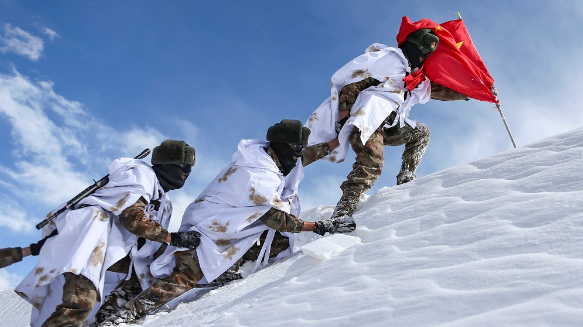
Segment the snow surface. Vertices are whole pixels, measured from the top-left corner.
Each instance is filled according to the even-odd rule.
[[[333,254],[325,261],[315,259],[299,250],[302,245],[312,249],[312,255],[331,250],[323,242],[307,244],[321,238],[311,233],[300,233],[297,252],[288,259],[271,265],[242,280],[233,282],[221,288],[190,295],[194,300],[179,304],[175,309],[146,317],[139,325],[148,326],[387,326],[583,326],[583,128],[519,148],[433,174],[404,185],[384,188],[361,202],[361,207],[354,217],[359,227],[351,236],[362,240]],[[10,291],[0,292],[0,321],[2,326],[27,326],[29,307]],[[332,207],[315,207],[301,215],[306,220],[327,219],[332,212]]]
[[[302,253],[319,260],[323,261],[327,260],[343,251],[347,248],[362,241],[359,237],[341,234],[337,234],[310,242],[302,246],[300,250]]]

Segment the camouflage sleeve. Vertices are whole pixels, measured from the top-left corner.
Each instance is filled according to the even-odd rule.
[[[431,81],[431,99],[435,100],[444,101],[466,100],[466,101],[471,99],[468,96],[441,85]]]
[[[339,100],[339,111],[343,111],[348,110],[350,111],[358,96],[361,91],[366,89],[372,86],[376,86],[382,83],[373,77],[369,77],[365,79],[358,82],[353,83],[345,85],[342,89],[340,93]]]
[[[258,219],[267,225],[267,226],[280,232],[287,232],[298,233],[302,231],[304,227],[304,221],[292,215],[277,209],[272,208],[264,214],[264,215]]]
[[[120,223],[130,232],[138,236],[150,240],[165,243],[167,237],[168,231],[165,229],[158,223],[150,219],[145,210],[147,203],[142,197],[136,203],[122,211],[119,217]]]
[[[0,268],[3,268],[15,263],[22,261],[23,258],[22,253],[22,249],[21,247],[17,247],[15,248],[8,248],[0,249]]]
[[[302,163],[304,167],[322,158],[331,153],[331,149],[327,142],[322,142],[324,143],[319,143],[306,148],[303,154],[302,159]]]

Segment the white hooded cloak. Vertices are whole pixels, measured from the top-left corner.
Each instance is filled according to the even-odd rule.
[[[300,159],[288,176],[284,177],[273,160],[263,149],[269,146],[267,142],[256,140],[242,140],[238,146],[238,151],[234,154],[232,163],[219,173],[206,189],[188,206],[183,216],[180,231],[197,231],[201,233],[201,245],[196,249],[200,265],[205,277],[200,283],[211,282],[229,268],[247,252],[267,229],[268,234],[254,271],[263,260],[263,264],[268,262],[270,245],[276,232],[258,219],[272,207],[297,216],[300,211],[298,192],[298,186],[303,176],[303,168]],[[152,264],[152,273],[156,276],[162,278],[171,274],[175,265],[174,252],[184,250],[169,246],[165,253]],[[277,259],[292,254],[294,237],[292,233],[283,233],[290,239],[290,248],[278,255]]]
[[[69,272],[87,277],[96,287],[99,301],[103,300],[105,270],[131,252],[132,265],[140,279],[143,288],[147,288],[154,280],[149,271],[149,264],[155,251],[160,247],[161,243],[149,241],[138,251],[136,246],[138,236],[131,233],[120,224],[117,216],[124,210],[138,201],[141,196],[149,203],[153,199],[161,202],[157,211],[151,203],[147,206],[146,211],[151,219],[161,224],[164,228],[168,227],[172,210],[171,202],[159,183],[152,168],[143,161],[129,158],[121,158],[114,161],[109,168],[109,182],[90,196],[82,200],[75,210],[68,210],[60,215],[50,224],[43,228],[43,237],[49,234],[56,228],[59,234],[46,241],[38,257],[37,265],[15,289],[18,294],[33,305],[31,320],[31,326],[40,326],[55,310],[56,306],[62,302],[64,280],[63,273]]]
[[[309,146],[323,142],[328,142],[336,138],[335,124],[338,120],[339,95],[341,90],[345,85],[357,82],[369,77],[372,77],[382,82],[377,86],[372,87],[360,92],[350,112],[350,116],[338,136],[340,145],[324,158],[333,162],[341,162],[345,159],[348,149],[350,135],[355,127],[361,131],[361,140],[364,145],[370,137],[380,126],[392,111],[396,111],[397,117],[392,126],[399,123],[401,127],[406,123],[415,128],[416,123],[408,118],[412,106],[418,103],[426,103],[430,98],[430,81],[427,79],[419,84],[405,99],[405,88],[403,80],[411,71],[407,61],[400,48],[393,48],[376,42],[368,48],[363,55],[357,57],[338,70],[332,77],[331,90],[331,96],[327,99],[314,111],[305,124],[311,131],[308,143]]]

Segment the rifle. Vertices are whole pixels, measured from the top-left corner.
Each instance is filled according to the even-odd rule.
[[[94,184],[91,185],[67,202],[65,206],[53,213],[49,213],[50,216],[47,215],[47,218],[40,222],[40,223],[35,226],[39,230],[51,222],[55,218],[65,211],[70,209],[76,206],[81,200],[94,193],[96,190],[105,185],[109,182],[109,174],[97,181],[94,180]],[[146,148],[137,156],[133,159],[142,159],[146,157],[150,153],[150,149]]]

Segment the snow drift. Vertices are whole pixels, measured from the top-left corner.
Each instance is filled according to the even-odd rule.
[[[246,278],[221,288],[192,295],[172,310],[159,312],[138,323],[143,326],[418,326],[579,326],[583,320],[583,128],[519,148],[433,174],[404,185],[384,188],[361,202],[355,217],[358,227],[352,239],[327,237],[327,242],[315,242],[319,237],[307,232],[299,237],[299,246],[306,245],[304,254],[300,249],[288,259],[269,266]],[[28,326],[29,305],[8,290],[0,293],[0,319],[2,326]],[[317,207],[305,212],[302,217],[307,220],[327,219],[332,212],[332,207]]]

